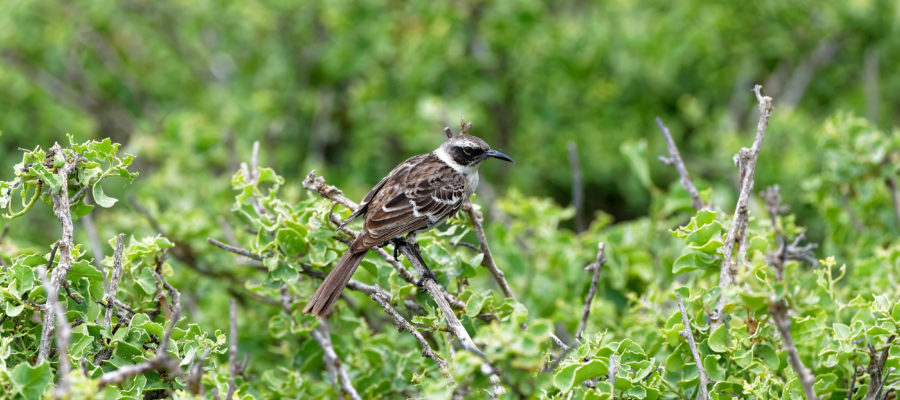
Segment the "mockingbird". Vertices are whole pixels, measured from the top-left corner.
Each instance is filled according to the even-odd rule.
[[[414,243],[416,234],[438,225],[448,217],[455,214],[476,189],[479,180],[478,167],[487,157],[513,162],[507,155],[492,149],[482,139],[466,134],[469,125],[463,125],[463,132],[454,136],[445,128],[448,138],[442,145],[432,152],[415,156],[398,165],[367,194],[357,209],[341,225],[341,229],[361,214],[366,216],[361,234],[350,244],[348,250],[335,267],[327,276],[302,311],[321,317],[327,315],[369,249],[386,243],[405,234],[407,243]]]

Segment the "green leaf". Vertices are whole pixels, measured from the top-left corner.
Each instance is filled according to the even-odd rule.
[[[730,339],[728,335],[727,327],[724,324],[719,326],[713,331],[708,340],[708,344],[710,349],[718,353],[722,353],[730,351]]]
[[[51,382],[52,376],[50,365],[48,362],[43,362],[36,367],[32,367],[26,362],[22,362],[13,369],[10,378],[15,389],[20,394],[26,399],[38,399]]]
[[[114,198],[110,197],[105,194],[99,181],[92,187],[93,196],[96,203],[100,206],[104,208],[109,208],[116,204],[118,200]]]
[[[57,193],[61,187],[61,183],[57,176],[48,170],[41,163],[36,163],[31,166],[31,169],[40,180],[55,193]]]
[[[835,339],[841,341],[846,341],[850,338],[851,332],[850,327],[844,324],[840,323],[834,323],[833,328]]]

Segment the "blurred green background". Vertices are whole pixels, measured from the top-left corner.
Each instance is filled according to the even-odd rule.
[[[777,111],[760,159],[759,188],[771,183],[797,185],[816,165],[816,152],[811,149],[824,118],[840,108],[865,116],[879,126],[894,127],[900,98],[900,75],[892,73],[900,58],[897,6],[893,1],[762,1],[750,2],[660,1],[560,2],[413,1],[98,1],[85,2],[7,1],[0,8],[0,160],[18,160],[17,147],[48,146],[70,132],[79,140],[109,136],[138,157],[139,186],[155,185],[164,209],[186,211],[212,197],[247,155],[254,139],[262,142],[263,163],[296,182],[314,167],[357,199],[390,168],[407,157],[433,149],[442,140],[441,129],[463,117],[475,123],[474,133],[516,159],[516,165],[485,164],[482,197],[513,188],[570,205],[572,180],[565,143],[576,143],[584,171],[586,213],[602,210],[623,221],[646,214],[650,196],[633,175],[619,148],[626,142],[648,141],[645,157],[652,160],[666,151],[652,118],[660,115],[670,127],[692,172],[701,185],[733,185],[731,155],[751,142],[757,116],[751,86],[759,82],[776,101]],[[677,177],[671,167],[652,161],[652,179],[664,188]],[[796,192],[787,191],[788,203],[797,204]]]

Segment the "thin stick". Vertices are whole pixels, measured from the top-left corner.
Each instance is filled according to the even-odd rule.
[[[479,243],[481,251],[484,256],[482,260],[482,265],[488,269],[500,287],[503,292],[505,297],[515,299],[515,297],[510,288],[506,280],[505,275],[497,266],[487,241],[483,226],[483,214],[475,209],[470,200],[467,200],[463,207],[470,219],[475,233]]]
[[[590,312],[590,308],[592,300],[596,294],[599,276],[601,270],[606,261],[605,254],[605,242],[599,242],[597,255],[595,261],[587,266],[584,270],[589,271],[593,271],[589,292],[584,303],[583,312],[581,320],[575,336],[576,341],[581,342],[586,325]]]
[[[735,157],[736,164],[740,167],[740,189],[738,201],[731,226],[722,247],[723,256],[721,265],[719,286],[723,289],[710,316],[711,328],[714,329],[724,322],[725,289],[734,284],[738,270],[738,266],[743,263],[746,252],[746,233],[749,216],[749,199],[752,194],[754,182],[754,173],[759,154],[765,135],[769,119],[773,110],[772,97],[761,95],[762,85],[756,85],[754,89],[759,105],[760,116],[755,139],[750,149],[742,148]],[[738,255],[736,260],[733,256],[735,244],[738,248]]]
[[[58,242],[60,258],[58,266],[52,272],[50,282],[54,293],[58,293],[60,287],[72,267],[73,224],[69,206],[68,185],[68,177],[75,169],[80,158],[67,160],[60,144],[56,143],[50,149],[50,153],[57,159],[66,160],[64,165],[59,168],[58,174],[64,178],[60,180],[60,187],[58,193],[51,193],[54,212],[62,227],[62,237]],[[48,309],[44,314],[42,330],[37,363],[40,363],[48,358],[50,349],[55,313]]]
[[[229,362],[230,378],[227,391],[225,398],[227,400],[231,400],[236,389],[236,376],[240,373],[237,359],[238,347],[238,342],[237,319],[236,302],[234,298],[230,299],[229,311],[230,327]]]
[[[682,317],[682,321],[685,329],[680,333],[687,341],[698,370],[700,383],[698,395],[697,399],[702,400],[707,400],[709,397],[707,386],[711,381],[704,367],[692,333],[691,322],[685,310],[680,294],[676,292],[677,303]]]
[[[183,371],[179,368],[180,362],[177,358],[174,358],[168,354],[166,350],[173,330],[181,315],[181,310],[180,293],[165,280],[164,276],[154,271],[152,273],[157,282],[161,283],[172,299],[170,325],[166,328],[157,348],[154,358],[140,363],[121,367],[115,370],[104,373],[98,380],[99,387],[101,388],[109,384],[121,383],[130,377],[138,375],[153,370],[165,369],[172,375],[180,377],[184,375]],[[165,297],[160,297],[160,301],[165,301]]]
[[[676,144],[669,130],[664,124],[660,117],[656,117],[656,123],[666,141],[669,154],[669,157],[660,156],[659,160],[665,164],[674,166],[680,176],[680,182],[683,188],[688,191],[692,199],[692,208],[699,210],[707,207],[701,199],[698,191],[682,159]]]
[[[122,264],[122,259],[124,247],[124,233],[120,233],[117,238],[117,243],[114,257],[112,273],[105,292],[104,301],[108,306],[106,309],[103,325],[104,329],[109,330],[111,323],[111,317],[113,313],[115,299],[117,294],[118,284],[121,277],[123,267]]]
[[[582,232],[586,227],[584,217],[584,199],[583,176],[579,159],[577,144],[573,141],[568,141],[567,146],[568,155],[572,177],[572,203],[575,210],[575,222],[576,232]]]
[[[47,302],[45,312],[55,314],[57,335],[58,373],[59,377],[59,381],[54,391],[54,398],[69,398],[71,390],[69,379],[70,366],[67,351],[71,336],[71,330],[63,308],[58,299],[58,289],[51,284],[47,276],[47,268],[40,266],[38,270],[40,278],[47,296]],[[51,252],[50,264],[53,264],[53,255],[56,251]]]
[[[792,322],[790,316],[788,316],[788,307],[785,300],[770,303],[770,312],[773,317],[773,320],[783,339],[785,351],[788,353],[788,359],[789,363],[797,375],[800,382],[804,390],[805,395],[808,400],[818,399],[813,387],[816,379],[811,371],[805,367],[799,356],[798,351],[794,343],[790,330]]]
[[[361,400],[361,398],[352,384],[342,363],[334,350],[330,337],[329,327],[326,321],[320,320],[318,326],[310,333],[323,350],[323,360],[330,373],[346,395],[353,400]]]
[[[263,261],[263,257],[255,254],[247,250],[221,242],[215,239],[208,237],[207,239],[208,243],[209,243],[233,253],[240,255],[253,260],[259,261]]]
[[[420,275],[422,284],[429,293],[443,314],[449,331],[458,339],[464,349],[483,358],[482,372],[488,375],[491,383],[490,398],[496,398],[505,392],[495,368],[485,360],[484,355],[471,338],[444,297],[439,285],[432,277],[433,275],[424,263],[417,249],[405,241],[401,241],[400,250],[411,263]]]
[[[611,354],[609,358],[608,369],[609,370],[608,377],[608,381],[611,387],[615,387],[616,376],[618,369],[618,365],[616,362],[616,358],[615,354]]]

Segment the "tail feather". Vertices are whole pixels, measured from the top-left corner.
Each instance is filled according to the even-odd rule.
[[[321,318],[327,315],[346,285],[366,254],[366,251],[355,253],[348,251],[342,258],[334,269],[329,273],[308,302],[303,311],[304,313],[311,314]]]

